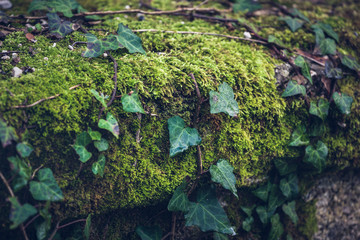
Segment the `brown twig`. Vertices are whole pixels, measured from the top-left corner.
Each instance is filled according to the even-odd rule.
[[[33,103],[28,105],[24,105],[12,106],[11,109],[15,109],[28,108],[32,107],[38,104],[47,100],[55,99],[56,98],[60,96],[62,94],[56,94],[56,95],[41,99]],[[79,84],[74,86],[73,86],[68,89],[71,90],[78,88],[81,85]]]
[[[172,229],[171,231],[172,235],[171,239],[174,240],[175,238],[176,223],[176,221],[177,217],[175,212],[173,212],[172,217]]]
[[[40,215],[41,214],[36,214],[38,215],[35,215],[32,219],[28,221],[24,227],[25,230],[32,222],[34,222]]]
[[[17,28],[8,27],[1,25],[0,25],[0,28],[10,31],[22,31],[25,29]]]
[[[139,128],[136,133],[136,143],[137,143],[139,144],[141,140],[140,134],[141,130],[141,123],[142,115],[141,113],[137,113],[137,115],[139,122]]]
[[[31,177],[32,180],[35,176],[35,175],[37,172],[38,171],[44,166],[42,165],[39,166],[39,167],[35,169]]]
[[[51,235],[48,239],[48,240],[52,240],[56,234],[58,230],[59,230],[66,227],[79,222],[86,222],[86,219],[77,219],[79,220],[75,220],[66,224],[59,226],[60,225],[60,221],[57,222],[56,226]]]

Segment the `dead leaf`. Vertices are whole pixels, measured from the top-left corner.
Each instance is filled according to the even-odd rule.
[[[28,40],[34,43],[36,42],[36,40],[33,34],[29,33],[25,33],[27,34],[25,35]]]
[[[321,77],[321,81],[324,85],[324,89],[325,88],[328,94],[330,94],[331,88],[331,80],[328,78],[324,76]]]
[[[296,53],[316,63],[322,66],[326,66],[325,65],[326,60],[328,60],[328,57],[326,56],[323,57],[317,56],[313,54],[306,52],[305,52],[300,49],[295,49]]]
[[[303,75],[297,75],[291,78],[294,80],[299,84],[302,85],[306,85],[308,81]]]

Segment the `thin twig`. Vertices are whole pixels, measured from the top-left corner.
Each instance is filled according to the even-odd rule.
[[[60,222],[61,221],[58,221],[55,228],[52,233],[48,239],[48,240],[52,240],[56,234],[57,233]]]
[[[56,95],[41,99],[33,103],[28,105],[24,105],[12,106],[11,109],[15,109],[28,108],[32,107],[38,104],[47,100],[55,99],[56,98],[60,96],[62,94],[56,94]],[[71,90],[78,88],[81,85],[79,84],[74,86],[73,86],[68,89]]]
[[[137,115],[139,122],[139,128],[136,133],[136,143],[137,143],[139,144],[141,140],[140,134],[141,130],[141,123],[142,115],[141,113],[137,113]]]
[[[176,223],[176,218],[177,220],[176,214],[177,213],[173,212],[172,217],[172,232],[171,230],[172,235],[171,239],[174,240],[175,238]]]
[[[208,3],[209,1],[210,0],[206,0],[200,3],[200,4],[195,7],[195,8],[199,8],[199,7],[204,5]]]
[[[37,172],[38,171],[44,166],[42,165],[39,166],[39,167],[35,169],[31,177],[32,180],[35,176],[35,175]]]
[[[31,220],[26,223],[26,225],[24,225],[24,229],[25,229],[33,222],[41,215],[39,214],[38,214],[34,216]]]
[[[5,52],[0,52],[0,55],[7,55],[11,53],[24,53],[24,51],[3,51]]]
[[[86,219],[77,219],[79,220],[75,220],[66,224],[62,225],[57,227],[58,230],[66,227],[79,222],[86,222]]]
[[[25,29],[17,28],[8,27],[1,25],[0,25],[0,28],[10,31],[22,31]]]

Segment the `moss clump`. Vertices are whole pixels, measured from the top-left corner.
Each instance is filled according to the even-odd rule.
[[[296,212],[300,213],[299,218],[300,219],[298,228],[301,234],[303,234],[306,238],[307,239],[312,239],[313,235],[317,232],[318,228],[316,217],[316,202],[314,199],[313,201],[306,203],[300,203],[297,207]]]

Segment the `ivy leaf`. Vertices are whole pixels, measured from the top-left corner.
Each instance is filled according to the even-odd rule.
[[[105,151],[109,148],[109,144],[107,140],[103,138],[101,138],[100,141],[94,141],[94,146],[97,148],[99,152]]]
[[[298,179],[296,175],[295,174],[291,174],[286,177],[287,178],[282,178],[280,181],[280,188],[284,196],[288,198],[292,198],[298,195],[299,191],[298,183]]]
[[[300,27],[301,28],[304,23],[305,22],[297,18],[292,18],[288,16],[284,17],[281,17],[280,20],[285,21],[289,27],[292,31],[293,32],[297,31]]]
[[[294,61],[295,65],[299,66],[301,69],[303,75],[308,79],[311,84],[313,84],[312,78],[310,72],[310,67],[309,65],[302,56],[298,55]]]
[[[213,236],[213,240],[229,240],[227,236],[227,235],[217,232],[214,232]]]
[[[310,22],[310,20],[297,9],[295,8],[293,8],[291,12],[291,14],[292,16],[302,18],[300,19],[307,21],[305,22]]]
[[[255,204],[249,207],[241,206],[241,208],[247,215],[249,218],[252,214],[252,212],[256,205]]]
[[[87,162],[92,156],[92,153],[88,152],[86,148],[84,146],[80,145],[74,145],[72,146],[73,148],[79,156],[80,157],[79,160],[83,163]]]
[[[224,188],[230,190],[238,199],[237,190],[235,185],[236,183],[236,179],[234,174],[233,173],[234,168],[230,165],[228,161],[224,159],[220,159],[217,163],[217,165],[212,165],[210,168],[211,180],[214,182],[221,184]]]
[[[236,1],[233,5],[233,12],[236,13],[240,11],[245,12],[252,12],[258,10],[262,8],[262,5],[259,3],[255,1],[251,0],[236,0]]]
[[[40,222],[42,223],[37,224],[35,223],[36,234],[37,240],[42,240],[46,239],[47,233],[48,235],[47,225],[45,221]]]
[[[10,229],[14,229],[24,222],[30,217],[33,215],[35,215],[37,212],[36,208],[29,204],[20,205],[20,204],[16,198],[17,197],[10,197],[9,200],[11,204],[10,220],[12,221],[12,226],[11,224]]]
[[[276,240],[280,239],[282,234],[283,234],[284,230],[283,226],[280,221],[280,217],[279,214],[276,214],[271,217],[271,228],[269,234],[268,240]]]
[[[99,176],[103,177],[105,165],[106,158],[105,157],[103,154],[100,154],[98,158],[98,161],[93,163],[92,166],[92,171],[94,174],[95,175],[101,175]]]
[[[247,217],[242,223],[242,227],[245,231],[249,232],[251,230],[251,226],[254,221],[254,218],[251,216]]]
[[[293,162],[290,162],[291,159],[287,158],[277,158],[273,160],[276,168],[281,176],[283,176],[296,171],[297,169],[297,164]]]
[[[88,132],[84,131],[82,133],[78,134],[76,138],[75,145],[78,145],[86,147],[87,145],[91,143],[92,140],[91,137]]]
[[[139,99],[138,92],[135,90],[128,94],[124,94],[121,99],[123,108],[123,110],[127,112],[138,113],[145,113],[145,112]]]
[[[71,18],[73,15],[72,10],[75,10],[79,4],[74,0],[33,0],[30,5],[28,11],[29,12],[31,12],[37,10],[45,10],[49,11],[52,10],[56,12],[60,12],[64,14],[65,17]]]
[[[17,175],[15,179],[11,182],[14,191],[16,192],[26,185],[28,181],[31,178],[32,170],[31,166],[28,166],[23,160],[16,156],[14,158],[13,156],[8,158],[8,160],[10,163],[10,167],[13,173]]]
[[[299,125],[296,129],[292,134],[291,141],[289,145],[295,147],[308,145],[310,140],[309,139],[306,133],[306,127],[303,125]]]
[[[344,55],[346,56],[341,56],[341,63],[345,66],[351,69],[356,71],[360,71],[360,65],[353,57],[349,56]]]
[[[104,94],[102,93],[99,94],[95,89],[91,89],[90,91],[94,96],[102,105],[105,108],[107,108],[107,105],[105,101],[108,97],[109,96],[104,96]]]
[[[285,90],[281,96],[283,97],[287,97],[296,95],[301,94],[304,96],[306,95],[306,91],[305,87],[299,84],[295,81],[294,80],[290,80]]]
[[[322,23],[318,23],[315,25],[321,29],[329,36],[335,40],[337,41],[335,42],[339,42],[339,37],[338,35],[329,24]]]
[[[257,208],[256,206],[256,211],[261,221],[264,225],[267,225],[268,224],[271,217],[274,213],[275,212],[274,210],[268,211],[266,207],[264,206],[258,206]]]
[[[91,219],[91,215],[93,214],[89,214],[86,220],[86,223],[84,229],[84,234],[86,239],[88,240],[90,236]]]
[[[62,21],[59,16],[55,13],[48,13],[47,15],[48,19],[48,23],[50,32],[50,35],[54,36],[57,38],[62,38],[74,31],[73,30],[72,27],[72,23],[68,21]]]
[[[108,36],[101,40],[97,39],[98,38],[94,35],[86,32],[85,36],[87,39],[87,49],[82,54],[83,57],[87,57],[91,58],[93,57],[97,57],[101,55],[106,51],[111,50],[116,50],[123,47],[118,41],[116,36],[112,34],[108,35]]]
[[[239,109],[238,104],[234,98],[234,93],[232,88],[225,82],[223,82],[219,87],[219,92],[211,91],[210,92],[210,105],[211,109],[210,110],[211,114],[214,114],[223,112],[233,117],[238,115],[237,114],[239,113]]]
[[[50,201],[59,201],[64,199],[63,194],[56,181],[50,168],[44,168],[39,170],[38,174],[38,178],[39,182],[35,181],[31,181],[29,185],[30,185],[30,191],[32,194],[33,198],[37,200]]]
[[[252,192],[255,196],[259,198],[265,202],[267,202],[269,193],[271,189],[271,184],[269,181],[267,184],[260,187],[253,191]]]
[[[326,99],[320,98],[317,103],[313,102],[310,103],[310,106],[309,113],[316,116],[320,118],[324,121],[326,118],[327,117],[330,104],[329,103]]]
[[[118,30],[117,31],[118,35],[116,35],[117,41],[123,46],[128,49],[129,53],[134,53],[138,52],[143,54],[145,55],[146,53],[142,46],[142,42],[140,38],[135,34],[127,27],[120,23],[118,26]]]
[[[282,205],[285,201],[286,200],[282,194],[279,188],[276,184],[272,184],[271,190],[269,196],[268,207],[268,211],[273,211],[275,212],[278,207]]]
[[[119,126],[117,121],[113,115],[109,112],[108,114],[107,112],[106,120],[102,119],[101,118],[98,124],[99,128],[105,129],[109,131],[117,138],[118,138],[119,134]]]
[[[161,240],[162,235],[162,231],[160,227],[158,226],[152,226],[148,227],[142,226],[137,226],[135,230],[135,232],[139,235],[142,240]]]
[[[313,137],[317,137],[321,136],[325,133],[326,129],[326,128],[322,120],[318,118],[317,118],[313,121],[311,122],[308,133],[309,133],[309,136]]]
[[[1,118],[0,121],[0,138],[3,148],[4,148],[11,144],[12,141],[17,141],[18,139],[18,137],[14,128],[10,126],[8,126]]]
[[[30,156],[31,152],[32,154],[33,149],[29,144],[25,143],[19,143],[16,145],[16,149],[19,154],[22,158],[26,158],[26,157]]]
[[[342,77],[342,70],[339,68],[335,68],[333,64],[329,61],[326,61],[325,64],[325,71],[326,77],[330,78],[341,79]]]
[[[234,235],[235,233],[234,229],[230,225],[230,223],[225,212],[219,203],[216,197],[215,188],[212,186],[206,186],[199,189],[197,193],[197,203],[190,202],[189,209],[188,213],[185,216],[186,222],[186,226],[198,226],[203,232],[210,231],[214,231],[226,234]]]
[[[33,0],[30,4],[28,10],[29,13],[33,11],[42,10],[49,10],[48,3],[48,1],[44,0]]]
[[[344,93],[333,92],[333,98],[336,105],[343,115],[344,114],[350,114],[351,110],[351,106],[353,102],[353,98]]]
[[[336,53],[336,45],[334,40],[332,39],[326,38],[320,42],[319,47],[321,54],[322,55],[326,55],[330,54],[331,55],[335,55]]]
[[[325,168],[327,155],[328,155],[328,149],[325,144],[321,141],[318,141],[316,145],[316,147],[310,146],[308,146],[305,150],[304,162],[312,165],[320,172]]]
[[[168,127],[169,131],[171,148],[170,149],[170,157],[172,157],[179,153],[184,151],[188,149],[188,147],[193,146],[200,144],[201,140],[201,138],[199,135],[198,131],[194,128],[190,128],[185,126],[185,123],[182,118],[178,116],[174,116],[168,120]]]
[[[185,189],[187,184],[185,180],[184,180],[182,184],[176,188],[176,189],[172,197],[169,202],[167,207],[169,211],[175,211],[188,212],[190,203],[188,198],[186,194],[184,192]]]
[[[322,29],[318,27],[315,25],[312,26],[312,27],[315,34],[316,46],[318,47],[323,40],[325,40],[325,35]]]
[[[268,37],[268,41],[269,43],[273,43],[279,46],[284,47],[285,47],[285,44],[280,40],[274,36],[273,35],[269,35]]]
[[[98,141],[101,140],[101,133],[97,131],[91,131],[93,130],[89,127],[87,132],[91,139],[92,140]]]
[[[294,201],[287,203],[289,204],[285,204],[282,206],[282,210],[283,210],[285,214],[287,214],[295,225],[297,225],[298,219],[298,218],[295,208],[295,204],[296,206],[295,199]]]
[[[47,235],[51,228],[51,219],[52,217],[48,210],[49,206],[50,206],[50,202],[47,202],[45,208],[39,210],[39,214],[41,215],[44,220],[39,224],[35,226],[36,230],[36,235],[38,240],[42,240],[46,239]]]

